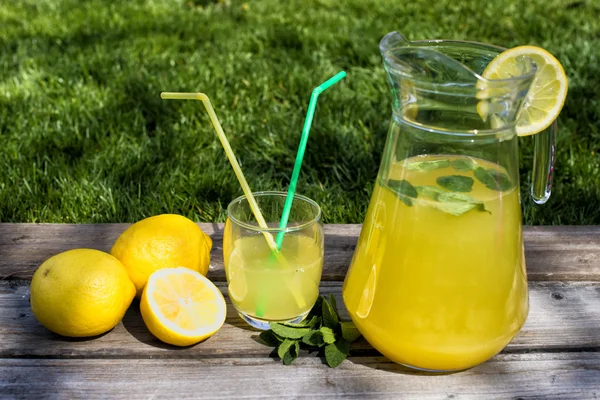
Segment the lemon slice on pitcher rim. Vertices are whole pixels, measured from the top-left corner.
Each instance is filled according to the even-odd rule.
[[[558,116],[564,104],[568,89],[568,80],[561,64],[554,56],[544,49],[534,46],[526,45],[509,49],[501,53],[490,62],[482,74],[484,78],[492,80],[511,78],[519,57],[527,57],[536,64],[537,70],[534,80],[528,93],[515,130],[519,136],[526,136],[538,133],[549,127]]]
[[[144,322],[152,334],[162,341],[176,346],[188,346],[199,342],[211,336],[222,327],[226,316],[226,306],[224,298],[219,289],[209,280],[198,272],[187,268],[180,267],[178,268],[166,268],[158,270],[151,275],[143,291],[140,308]]]

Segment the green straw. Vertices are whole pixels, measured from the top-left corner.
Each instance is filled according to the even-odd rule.
[[[307,143],[310,130],[316,107],[318,96],[324,91],[346,76],[346,72],[342,71],[337,74],[314,89],[311,96],[304,125],[298,150],[294,167],[290,184],[284,205],[280,226],[281,231],[277,234],[276,241],[277,250],[280,250],[284,239],[284,230],[287,225],[292,205],[294,195]],[[256,315],[260,317],[264,316],[265,310],[265,306],[267,301],[264,292],[261,292],[258,297],[256,307]],[[270,259],[273,260],[273,252]]]
[[[283,230],[278,233],[276,238],[277,250],[281,249],[284,236],[284,230],[287,226],[294,196],[307,143],[315,111],[318,98],[321,93],[338,82],[346,76],[346,71],[341,71],[314,89],[311,96],[307,112],[298,150],[292,175],[279,227]]]

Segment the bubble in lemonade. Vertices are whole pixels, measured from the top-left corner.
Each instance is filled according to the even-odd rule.
[[[387,357],[398,363],[431,370],[458,370],[470,367],[486,360],[501,350],[522,327],[528,312],[527,285],[522,245],[521,216],[518,185],[502,167],[487,161],[470,157],[429,155],[410,158],[392,165],[386,181],[378,180],[364,224],[358,246],[343,288],[344,301],[354,322],[368,341]]]
[[[227,271],[229,297],[237,311],[245,315],[267,321],[282,321],[295,319],[308,313],[318,297],[323,258],[323,248],[318,242],[308,236],[287,234],[280,250],[280,254],[285,260],[285,266],[277,262],[263,235],[242,237],[229,244],[230,249],[225,249],[225,264]],[[262,315],[257,315],[257,310],[261,310]]]

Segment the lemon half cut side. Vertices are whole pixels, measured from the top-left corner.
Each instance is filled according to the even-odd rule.
[[[198,272],[187,268],[180,267],[160,269],[151,275],[143,292],[140,304],[140,308],[143,319],[151,333],[163,342],[178,346],[188,346],[199,342],[211,336],[221,328],[224,323],[226,315],[226,303],[220,290],[208,279]]]

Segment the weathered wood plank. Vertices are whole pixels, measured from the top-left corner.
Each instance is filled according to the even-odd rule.
[[[91,224],[87,225],[65,224],[0,224],[0,279],[30,279],[34,271],[44,260],[53,255],[66,250],[76,248],[93,248],[109,252],[116,238],[131,224]],[[325,269],[322,280],[342,280],[351,259],[360,229],[360,225],[350,225],[342,227],[336,225],[325,227],[326,236]],[[222,246],[223,224],[199,224],[203,231],[210,235],[213,240],[213,248],[211,254],[211,267],[208,275],[212,280],[225,281],[223,266]]]
[[[32,315],[28,301],[29,294],[27,285],[20,285],[15,282],[0,282],[0,357],[79,358],[197,358],[250,356],[267,357],[272,349],[257,342],[259,331],[249,327],[237,315],[227,297],[228,313],[224,327],[213,336],[204,342],[188,348],[177,348],[161,343],[148,332],[139,313],[137,304],[132,306],[121,323],[110,332],[97,338],[86,340],[70,340],[53,334],[41,326]],[[600,350],[600,284],[587,282],[570,283],[550,282],[535,282],[530,284],[530,313],[526,324],[520,333],[505,349],[505,353],[528,351]],[[368,355],[379,355],[365,340],[361,339],[353,344],[353,354]],[[334,293],[338,301],[338,306],[343,307],[341,296],[341,283],[324,283],[320,289],[323,294]],[[226,284],[218,283],[222,291],[226,293]],[[348,317],[345,309],[341,313],[344,319]]]
[[[501,355],[490,361],[467,371],[450,375],[434,376],[420,373],[416,374],[381,357],[353,357],[335,369],[328,368],[318,359],[298,359],[293,365],[285,367],[275,360],[247,358],[199,360],[46,360],[0,359],[0,397],[21,398],[103,398],[124,399],[167,398],[302,398],[333,397],[386,398],[504,398],[596,398],[600,396],[600,353],[558,353],[554,354],[535,354]]]
[[[0,279],[30,279],[34,271],[45,259],[64,250],[81,247],[93,248],[108,251],[117,237],[130,224],[93,224],[85,225],[63,224],[6,224],[0,224]],[[600,281],[600,226],[562,226],[558,227],[525,227],[524,232],[528,275],[530,280],[565,280]],[[343,280],[349,264],[360,232],[361,225],[326,225],[325,262],[323,281]],[[214,239],[209,277],[214,280],[221,281],[225,280],[222,255],[222,242],[223,224],[198,224]]]

